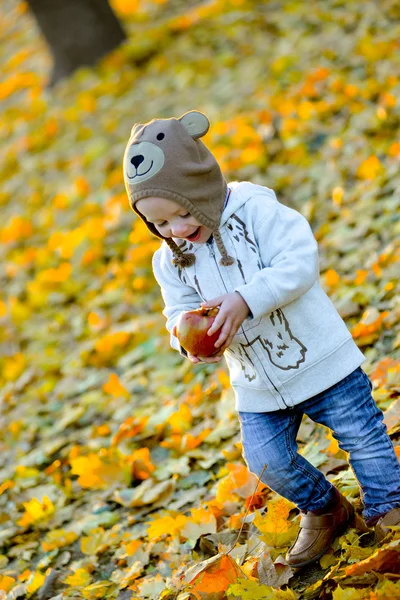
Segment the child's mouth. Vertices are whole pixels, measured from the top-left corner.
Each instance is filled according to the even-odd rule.
[[[185,239],[189,239],[188,240],[193,242],[195,241],[198,239],[199,239],[201,232],[200,230],[201,226],[200,226],[195,230],[196,231]]]

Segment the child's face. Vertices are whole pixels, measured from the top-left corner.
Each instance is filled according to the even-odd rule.
[[[136,201],[136,207],[144,216],[147,220],[153,224],[161,235],[166,238],[170,238],[185,239],[191,242],[198,243],[204,243],[210,238],[212,231],[208,228],[202,225],[183,207],[171,200],[157,197],[150,197]]]

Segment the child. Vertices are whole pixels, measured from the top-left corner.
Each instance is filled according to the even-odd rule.
[[[350,524],[354,515],[353,506],[319,471],[297,452],[296,437],[303,414],[332,429],[341,449],[349,453],[349,461],[361,488],[366,522],[370,526],[374,525],[378,541],[383,540],[391,525],[400,524],[400,466],[378,409],[371,395],[372,384],[360,366],[365,359],[333,305],[319,284],[318,249],[309,224],[301,214],[279,203],[271,189],[245,182],[227,184],[215,159],[200,139],[209,130],[209,120],[201,112],[190,111],[178,119],[156,119],[146,124],[134,126],[124,155],[124,177],[132,208],[146,224],[150,231],[164,241],[153,257],[153,270],[162,292],[172,347],[194,362],[219,362],[223,353],[228,365],[239,413],[245,460],[250,470],[259,476],[265,463],[263,482],[299,507],[301,515],[299,535],[286,556],[288,564],[297,567],[308,565],[324,554],[334,538]],[[210,358],[186,354],[174,334],[174,327],[181,312],[198,308],[200,304],[210,307],[219,306],[219,311],[209,334],[223,327],[216,344],[217,354]]]

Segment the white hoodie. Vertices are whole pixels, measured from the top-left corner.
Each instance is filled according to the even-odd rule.
[[[353,340],[349,331],[329,298],[319,284],[318,247],[309,224],[300,213],[279,203],[272,189],[246,182],[228,184],[232,192],[221,218],[220,232],[228,254],[235,258],[235,264],[226,267],[219,264],[220,254],[213,240],[204,244],[195,244],[175,239],[181,247],[195,253],[196,260],[193,266],[182,269],[172,264],[173,254],[164,241],[153,257],[153,272],[160,286],[165,305],[163,313],[167,320],[166,326],[171,335],[171,347],[185,354],[172,332],[181,312],[198,308],[201,302],[235,291],[240,293],[250,308],[251,314],[243,323],[230,346],[224,353],[230,372],[231,383],[236,395],[236,406],[239,411],[265,412],[288,408],[308,399],[336,384],[364,362],[365,358]]]

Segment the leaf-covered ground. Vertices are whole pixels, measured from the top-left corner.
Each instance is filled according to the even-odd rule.
[[[83,69],[51,91],[45,88],[51,59],[25,4],[6,0],[1,4],[0,87],[0,134],[2,153],[0,168],[0,598],[97,598],[186,600],[192,598],[383,600],[400,597],[400,542],[398,532],[378,549],[371,531],[350,528],[315,566],[293,572],[280,559],[296,535],[298,518],[294,507],[261,485],[250,503],[256,482],[244,467],[233,397],[224,366],[194,366],[169,349],[159,292],[150,270],[150,258],[157,245],[129,209],[123,185],[121,158],[133,122],[179,115],[194,108],[206,112],[213,125],[205,140],[220,161],[228,180],[248,179],[275,189],[280,199],[308,217],[320,247],[321,281],[367,359],[363,366],[374,382],[374,397],[382,409],[397,451],[400,434],[400,308],[399,304],[400,220],[400,10],[396,0],[328,0],[269,2],[246,0],[213,0],[207,2],[112,0],[129,34],[129,41],[94,69]],[[327,430],[304,419],[299,436],[301,452],[324,471],[361,513],[359,490],[346,459]]]

